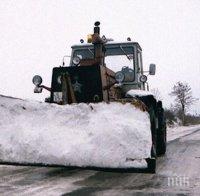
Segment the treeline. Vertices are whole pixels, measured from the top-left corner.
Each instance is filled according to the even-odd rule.
[[[182,115],[181,111],[178,111],[178,112],[172,109],[165,109],[165,115],[166,121],[168,126],[181,125],[189,126],[190,125],[195,125],[200,124],[200,115],[186,114],[185,113],[184,122],[183,124],[182,119]]]

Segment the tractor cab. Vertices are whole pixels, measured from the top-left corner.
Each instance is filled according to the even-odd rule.
[[[94,34],[88,36],[88,43],[81,43],[81,44],[72,46],[71,56],[69,65],[66,67],[63,60],[63,66],[53,68],[51,88],[49,88],[41,84],[42,79],[38,76],[33,77],[33,81],[36,86],[34,92],[39,93],[44,88],[50,91],[50,98],[46,101],[53,103],[63,104],[78,103],[82,102],[85,103],[97,102],[106,101],[104,102],[114,101],[121,98],[124,98],[127,92],[132,89],[138,89],[145,90],[147,86],[146,83],[147,78],[144,74],[142,60],[142,50],[140,46],[137,42],[132,42],[129,37],[128,42],[122,42],[116,43],[110,39],[108,39],[104,36],[100,38],[100,23],[96,22],[94,29]],[[154,76],[155,72],[155,65],[151,63],[150,67],[151,71],[149,73]]]

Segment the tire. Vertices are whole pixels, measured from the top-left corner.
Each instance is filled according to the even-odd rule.
[[[158,108],[158,123],[157,138],[157,154],[158,156],[163,155],[166,153],[166,142],[167,144],[166,137],[166,124],[164,116],[164,113],[162,108]]]
[[[158,156],[163,155],[166,153],[166,129],[161,132],[163,132],[161,136],[160,134],[158,137],[157,145],[158,143],[157,148],[157,154]]]
[[[155,112],[153,107],[151,107],[149,111],[151,126],[152,143],[151,154],[151,158],[146,159],[147,165],[147,172],[150,173],[156,173],[156,165],[157,149],[157,138],[156,121],[156,117]]]
[[[153,108],[150,108],[149,112],[150,116],[151,127],[152,143],[151,156],[156,158],[157,154],[157,137],[156,122],[156,117],[155,112]]]
[[[157,158],[156,148],[154,144],[152,144],[151,153],[151,157],[153,158]]]
[[[150,117],[151,132],[152,140],[151,157],[146,159],[147,165],[147,172],[150,173],[156,173],[156,167],[157,149],[157,126],[156,109],[156,101],[153,96],[142,96],[144,97],[140,97],[140,100],[147,106],[149,115]]]

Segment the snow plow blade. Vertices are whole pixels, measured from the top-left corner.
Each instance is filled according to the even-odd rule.
[[[149,116],[147,112],[144,112],[128,103],[124,104],[116,102],[108,104],[104,103],[92,104],[78,104],[62,106],[18,99],[14,99],[10,97],[0,96],[0,100],[1,104],[0,109],[0,164],[13,165],[39,166],[54,167],[79,168],[121,172],[135,172],[140,170],[146,172],[155,172],[155,164],[154,159],[146,159],[143,157],[151,157],[151,153],[152,143]]]
[[[154,158],[148,158],[147,160],[146,158],[147,166],[147,170],[146,168],[147,173],[156,173],[156,159]]]

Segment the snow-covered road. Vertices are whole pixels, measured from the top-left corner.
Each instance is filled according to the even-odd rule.
[[[196,127],[182,128],[178,128],[173,130],[169,130],[169,136],[170,140],[167,147],[167,153],[165,156],[158,158],[157,165],[157,174],[132,173],[116,173],[97,171],[76,169],[33,167],[0,166],[0,195],[110,195],[131,195],[135,194],[150,195],[200,195],[200,126],[194,126]]]

